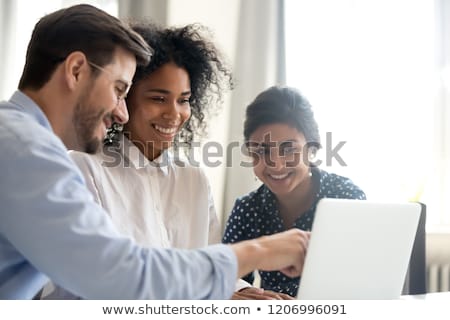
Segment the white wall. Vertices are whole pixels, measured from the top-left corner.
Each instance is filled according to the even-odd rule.
[[[25,61],[26,51],[34,26],[42,16],[65,7],[79,3],[86,3],[98,6],[112,15],[117,15],[117,4],[115,0],[86,0],[82,1],[72,0],[50,0],[40,1],[18,0],[0,0],[0,76],[0,100],[5,100],[10,98],[13,92],[17,89],[18,85]]]

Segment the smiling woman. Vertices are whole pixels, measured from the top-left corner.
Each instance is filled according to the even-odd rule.
[[[253,171],[263,184],[256,190],[237,199],[228,221],[223,239],[223,243],[233,243],[296,228],[306,231],[311,230],[318,201],[323,198],[332,198],[365,199],[365,193],[348,178],[327,172],[316,167],[312,161],[321,143],[317,124],[310,104],[296,89],[288,87],[272,87],[259,94],[247,108],[244,126],[244,137],[253,161]],[[269,272],[259,271],[262,288],[294,296],[297,295],[299,280],[287,277],[279,272]],[[252,283],[254,279],[252,272],[242,279]]]
[[[178,66],[174,62],[170,62],[163,65],[157,69],[148,76],[137,82],[133,89],[127,102],[130,115],[130,120],[125,126],[125,134],[129,140],[135,144],[146,158],[152,161],[159,156],[167,149],[171,146],[177,133],[183,129],[183,125],[188,121],[191,114],[190,102],[191,92],[191,88],[189,75],[185,69]]]
[[[163,28],[153,24],[139,23],[131,27],[156,51],[147,67],[137,67],[126,102],[130,118],[122,130],[115,124],[108,135],[102,152],[94,156],[73,152],[72,157],[81,169],[96,200],[109,212],[120,231],[145,246],[193,248],[220,241],[220,231],[208,182],[202,170],[175,156],[171,151],[181,143],[190,145],[195,135],[201,134],[209,110],[219,107],[213,103],[221,101],[222,90],[231,87],[231,74],[213,43],[209,41],[207,29],[199,25],[189,25],[179,28]]]

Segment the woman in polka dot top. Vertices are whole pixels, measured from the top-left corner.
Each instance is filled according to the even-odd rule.
[[[231,243],[277,233],[292,228],[298,228],[310,232],[317,203],[320,198],[329,198],[366,199],[364,192],[347,178],[319,169],[312,160],[321,146],[317,123],[310,104],[297,90],[287,87],[272,87],[259,94],[253,102],[247,107],[244,128],[244,136],[248,151],[253,160],[254,173],[264,183],[258,189],[236,200],[233,210],[228,220],[223,239],[223,243]],[[296,296],[300,278],[290,278],[279,272],[260,272],[261,288]],[[243,279],[253,284],[254,277],[252,272]]]

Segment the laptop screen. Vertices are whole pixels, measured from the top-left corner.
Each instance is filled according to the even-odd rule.
[[[321,199],[318,204],[316,211],[303,272],[301,277],[298,295],[298,299],[334,299],[338,300],[347,299],[398,299],[401,294],[417,229],[421,208],[419,203],[387,203],[359,200],[337,199]]]

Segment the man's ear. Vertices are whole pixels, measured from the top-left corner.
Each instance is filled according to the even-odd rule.
[[[75,51],[68,55],[65,61],[64,69],[66,82],[68,87],[72,90],[76,90],[78,86],[82,83],[84,79],[88,77],[89,73],[89,68],[88,61],[84,53],[80,51]]]

